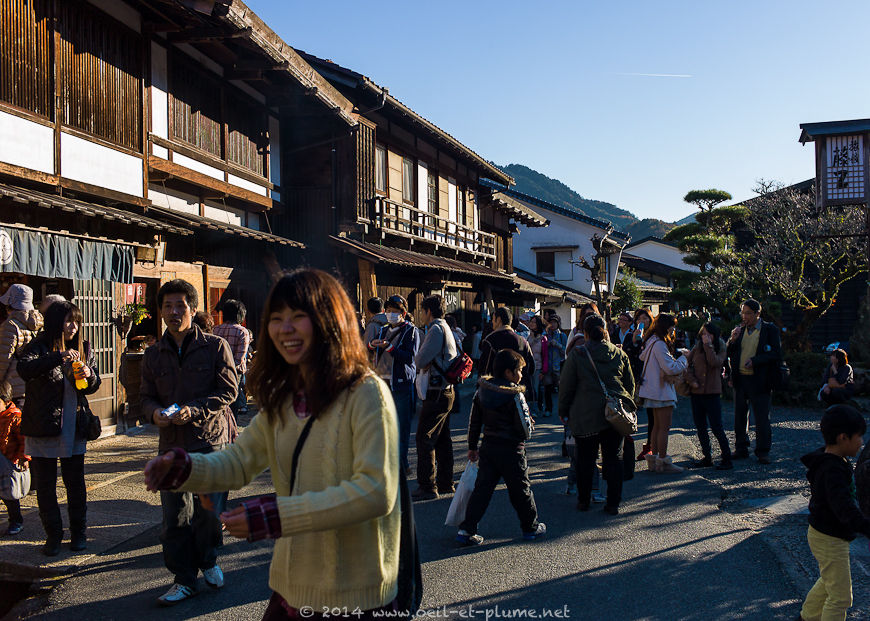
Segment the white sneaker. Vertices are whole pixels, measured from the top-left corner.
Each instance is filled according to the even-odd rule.
[[[597,491],[593,491],[592,496],[592,502],[598,504],[606,502],[606,497],[599,492]]]
[[[204,579],[208,586],[215,589],[222,588],[224,585],[224,576],[220,567],[217,564],[213,567],[202,571]]]
[[[196,595],[196,591],[189,587],[176,583],[174,583],[166,593],[157,598],[158,603],[164,606],[171,606]]]

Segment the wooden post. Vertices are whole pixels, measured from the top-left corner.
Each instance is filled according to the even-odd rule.
[[[374,266],[371,262],[358,257],[358,266],[360,287],[361,299],[360,301],[363,306],[368,299],[377,296],[377,284]]]

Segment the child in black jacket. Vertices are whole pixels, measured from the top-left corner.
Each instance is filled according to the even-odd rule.
[[[811,486],[810,510],[808,536],[810,548],[819,565],[820,577],[806,597],[801,612],[801,621],[817,621],[823,617],[845,619],[852,602],[849,543],[856,538],[856,532],[870,537],[870,519],[862,514],[856,502],[856,491],[851,463],[846,458],[855,456],[861,449],[866,426],[863,416],[855,408],[838,404],[827,410],[821,420],[820,427],[826,446],[802,457],[801,461],[808,467],[807,477]]]
[[[526,540],[535,540],[546,533],[546,525],[539,521],[529,478],[525,450],[525,441],[530,437],[533,424],[527,403],[523,395],[522,372],[525,362],[522,356],[513,350],[503,349],[495,356],[493,376],[482,378],[473,400],[468,435],[469,448],[468,457],[471,462],[479,461],[479,470],[465,516],[457,536],[457,541],[463,545],[478,545],[483,542],[483,537],[477,534],[478,523],[485,512],[497,484],[504,477],[510,500],[520,519],[523,535]],[[477,447],[482,428],[484,436],[479,451]]]

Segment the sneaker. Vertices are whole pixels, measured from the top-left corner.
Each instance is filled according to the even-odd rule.
[[[210,587],[216,589],[222,588],[224,585],[224,576],[220,567],[217,564],[209,569],[201,570],[206,583]]]
[[[576,485],[573,483],[568,483],[562,492],[566,495],[575,495],[577,491],[576,489]]]
[[[471,534],[464,530],[459,530],[455,540],[460,544],[464,546],[473,546],[480,545],[484,540],[484,538],[478,534]]]
[[[712,458],[708,456],[706,456],[701,459],[691,462],[688,467],[691,469],[697,469],[710,468],[714,466]]]
[[[598,504],[600,504],[606,502],[606,498],[604,495],[597,491],[593,491],[592,496],[592,502]]]
[[[539,522],[535,530],[530,532],[523,532],[523,538],[528,541],[532,541],[537,539],[541,537],[546,534],[546,524],[542,522]]]
[[[158,603],[164,606],[172,606],[197,594],[195,590],[187,586],[176,583],[174,583],[165,594],[157,598]]]
[[[439,496],[437,491],[433,490],[427,490],[417,487],[411,494],[413,501],[421,501],[438,499]]]
[[[6,534],[11,536],[18,535],[23,529],[23,524],[15,522],[10,522],[7,529]]]

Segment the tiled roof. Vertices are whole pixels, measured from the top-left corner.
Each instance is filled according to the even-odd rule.
[[[87,216],[160,231],[182,235],[191,235],[192,231],[186,228],[145,217],[129,211],[61,196],[18,187],[6,184],[0,184],[0,197],[5,197],[17,203],[31,205],[49,209],[53,208],[68,212],[75,212]]]
[[[258,240],[301,248],[306,247],[303,243],[276,235],[237,225],[219,221],[204,217],[157,206],[147,208],[147,212],[153,212],[162,218],[179,221],[189,226],[195,226],[199,228],[217,231],[224,233]]]
[[[565,301],[574,304],[578,304],[592,301],[592,298],[580,292],[555,282],[517,268],[515,268],[517,282],[519,283],[519,290],[535,294],[546,295],[553,297],[557,297],[564,296]]]
[[[478,166],[506,184],[514,184],[513,178],[452,136],[408,107],[390,94],[388,90],[364,75],[342,66],[330,60],[320,58],[297,49],[296,52],[307,62],[328,79],[330,73],[335,74],[339,81],[350,79],[366,88],[373,93],[385,96],[385,103],[432,133],[475,162]]]
[[[604,230],[612,227],[612,223],[590,217],[576,210],[554,204],[544,200],[509,188],[495,181],[482,178],[480,184],[506,196],[529,203],[547,210],[594,226]],[[618,238],[626,242],[630,241],[631,237],[630,234],[614,230],[611,234],[611,238]]]
[[[503,193],[498,193],[498,196],[493,195],[492,202],[495,208],[503,211],[516,221],[530,227],[541,227],[548,226],[550,221],[540,215],[520,202]]]
[[[478,264],[392,247],[373,244],[344,237],[329,236],[330,242],[362,258],[378,263],[385,263],[402,267],[431,269],[464,276],[479,277],[501,281],[513,282],[512,276]]]

